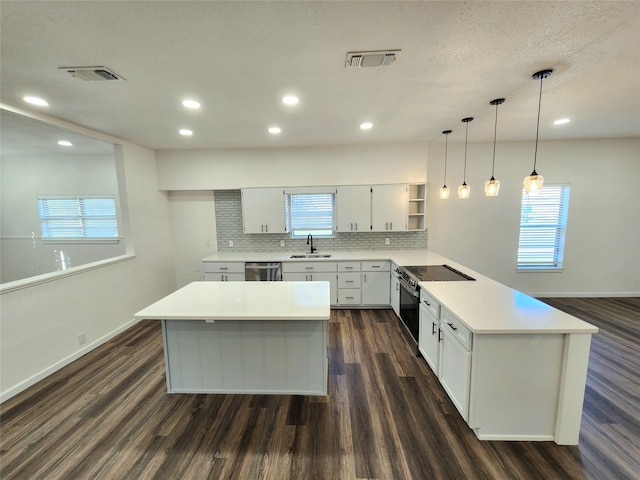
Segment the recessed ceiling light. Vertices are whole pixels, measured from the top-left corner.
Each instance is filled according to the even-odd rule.
[[[183,106],[190,109],[199,109],[201,105],[198,101],[190,99],[185,99],[182,103]]]
[[[282,102],[288,105],[295,105],[299,103],[299,98],[295,96],[291,95],[290,95],[283,97]]]
[[[566,124],[570,122],[570,119],[568,118],[563,118],[555,120],[553,124],[556,125],[561,125]]]
[[[22,99],[26,102],[34,105],[43,106],[48,106],[48,102],[40,97],[32,96],[26,96]]]
[[[69,147],[73,145],[72,144],[70,141],[66,140],[59,140],[57,145]]]
[[[281,133],[281,128],[276,126],[273,126],[268,128],[269,133],[273,134],[277,134]]]
[[[181,129],[180,128],[179,133],[184,136],[189,136],[193,135],[193,132],[191,130],[187,129]]]
[[[374,125],[370,122],[365,122],[359,125],[362,130],[367,130],[372,128],[373,126]]]

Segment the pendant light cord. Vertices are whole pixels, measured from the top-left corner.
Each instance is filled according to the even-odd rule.
[[[468,129],[468,121],[464,123],[466,123],[465,142],[465,154],[464,169],[463,180],[463,184],[466,184],[466,177],[467,157],[467,149]]]
[[[536,139],[535,143],[534,158],[533,172],[537,171],[536,170],[537,154],[538,148],[539,128],[540,118],[541,106],[542,86],[544,78],[544,75],[540,75],[540,85],[539,100],[537,120]]]
[[[446,186],[447,163],[448,143],[448,134],[446,134],[445,137],[445,155],[444,174],[444,184],[442,185]]]
[[[496,103],[495,121],[494,130],[494,137],[493,150],[492,171],[492,175],[491,177],[493,180],[494,176],[495,159],[496,147],[497,125],[498,109],[498,107],[499,103]]]

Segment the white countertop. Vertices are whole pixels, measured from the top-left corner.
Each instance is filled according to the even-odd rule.
[[[476,281],[433,281],[421,282],[420,286],[426,290],[476,334],[512,334],[597,333],[597,327],[554,308],[534,298],[497,282],[467,267],[426,249],[421,250],[381,250],[359,251],[317,252],[323,254],[331,254],[331,258],[305,259],[293,259],[289,257],[295,252],[229,252],[217,253],[203,259],[203,261],[306,261],[347,261],[390,260],[399,266],[447,264],[473,277]]]
[[[330,316],[330,295],[329,282],[219,282],[199,281],[190,284],[165,297],[135,314],[135,319],[188,320],[328,320]]]

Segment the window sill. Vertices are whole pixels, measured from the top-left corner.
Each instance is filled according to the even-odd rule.
[[[523,268],[518,266],[517,273],[562,273],[564,269],[561,267],[527,267]]]
[[[1,284],[0,285],[0,295],[10,292],[43,284],[52,281],[93,270],[107,266],[131,260],[136,258],[136,254],[126,254],[120,256],[70,268],[65,270],[61,270]]]

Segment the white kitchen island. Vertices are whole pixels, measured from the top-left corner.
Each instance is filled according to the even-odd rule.
[[[161,319],[164,345],[167,389],[168,393],[224,393],[326,395],[328,374],[327,345],[327,322],[330,316],[329,282],[208,282],[204,281],[191,283],[135,314],[136,319]]]

